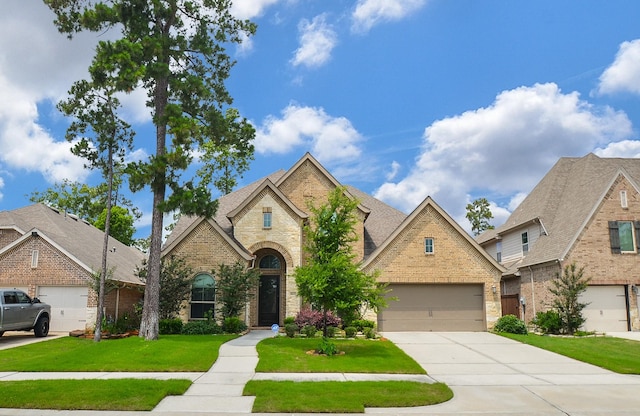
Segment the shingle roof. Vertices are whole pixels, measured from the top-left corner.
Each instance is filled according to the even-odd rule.
[[[347,186],[348,192],[359,200],[360,204],[365,211],[369,210],[365,225],[365,257],[375,250],[402,222],[407,215],[393,208],[381,201],[351,186]],[[219,199],[219,205],[214,220],[229,236],[233,238],[232,225],[227,215],[238,207],[260,187],[264,186],[264,182],[268,180],[276,184],[299,165],[295,164],[289,171],[279,170],[263,178],[224,196]],[[179,219],[163,247],[169,247],[199,218],[193,216],[184,216]],[[308,159],[312,157],[307,154],[301,160]]]
[[[516,229],[533,220],[540,220],[548,233],[540,237],[519,266],[520,267],[561,259],[567,252],[603,197],[619,174],[623,174],[636,184],[640,183],[640,159],[630,158],[601,158],[593,154],[589,154],[581,158],[561,158],[518,207],[504,224],[479,236],[477,241],[482,244],[510,230]]]
[[[13,210],[0,212],[0,226],[14,228],[28,234],[35,229],[52,241],[59,247],[79,261],[81,265],[90,270],[100,270],[102,259],[104,233],[100,230],[75,216],[62,212],[41,204],[36,204]],[[108,268],[114,270],[113,280],[128,284],[143,285],[142,281],[135,275],[136,267],[141,265],[145,255],[136,248],[124,245],[114,238],[109,238],[109,245],[110,251],[107,258]]]

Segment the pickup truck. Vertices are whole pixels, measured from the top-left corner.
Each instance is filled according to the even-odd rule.
[[[46,337],[49,331],[49,326],[51,311],[50,305],[42,303],[36,298],[32,299],[23,291],[16,289],[0,289],[0,337],[7,331],[29,331],[33,329],[36,337]]]

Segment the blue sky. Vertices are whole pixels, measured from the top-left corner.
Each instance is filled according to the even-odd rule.
[[[240,184],[248,184],[278,169],[288,169],[308,150],[340,181],[357,187],[409,214],[428,194],[466,229],[465,205],[477,197],[488,197],[498,226],[561,156],[582,157],[591,151],[602,157],[640,157],[640,1],[595,1],[363,0],[235,0],[234,14],[258,23],[257,34],[232,52],[237,62],[227,83],[235,105],[256,127],[256,156]],[[71,155],[63,134],[68,122],[55,111],[55,103],[63,97],[73,81],[84,78],[98,35],[86,34],[69,41],[53,28],[53,16],[40,0],[4,0],[0,24],[0,211],[28,205],[28,193],[42,191],[65,178],[93,183],[99,178]],[[136,156],[153,153],[149,115],[141,91],[125,97],[127,117],[137,129]],[[149,234],[150,193],[146,190],[131,197],[145,215],[137,226],[139,238]]]

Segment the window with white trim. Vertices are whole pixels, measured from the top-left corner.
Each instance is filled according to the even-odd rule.
[[[208,311],[215,311],[215,280],[210,274],[203,273],[196,276],[192,284],[190,307],[190,319],[204,319]]]
[[[621,192],[620,190],[620,198],[621,206],[623,209],[627,209],[628,207],[628,203],[627,194],[626,190],[622,190]]]
[[[37,268],[38,266],[39,254],[39,250],[32,250],[31,267],[32,268]]]
[[[430,237],[424,238],[425,254],[434,254],[434,239]]]
[[[638,253],[638,247],[640,244],[640,221],[609,221],[609,229],[611,249],[613,254],[634,253]]]
[[[502,252],[502,241],[498,241],[496,244],[496,261],[501,262]]]
[[[523,254],[529,253],[528,252],[529,248],[528,233],[529,232],[524,232],[521,234],[522,250]]]
[[[268,229],[272,228],[272,211],[271,207],[263,207],[263,228]]]

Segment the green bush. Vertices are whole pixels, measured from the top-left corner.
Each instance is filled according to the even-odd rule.
[[[327,337],[332,338],[334,338],[335,337],[338,330],[338,328],[334,326],[329,326],[325,329],[327,329]]]
[[[209,320],[205,320],[201,321],[194,321],[184,324],[182,330],[182,334],[189,335],[198,335],[219,334],[223,333],[222,328],[214,322]]]
[[[299,330],[298,326],[294,323],[289,323],[285,325],[285,332],[288,337],[293,338],[295,335]]]
[[[319,345],[317,351],[320,354],[324,354],[328,356],[332,356],[336,354],[338,352],[337,345],[326,338],[323,337],[322,341]]]
[[[307,325],[303,327],[302,332],[303,333],[309,338],[311,338],[315,337],[317,330],[317,328],[313,325]]]
[[[374,328],[370,327],[365,327],[363,331],[364,336],[368,339],[375,339],[376,335],[376,332]]]
[[[284,324],[285,326],[289,324],[294,324],[295,322],[295,317],[293,317],[289,316],[284,319]]]
[[[244,321],[237,317],[229,317],[224,319],[223,326],[222,328],[225,333],[238,334],[242,332],[247,330],[247,326]]]
[[[356,327],[358,331],[362,331],[364,333],[365,329],[368,328],[375,328],[375,322],[370,320],[361,319],[353,321],[352,326]]]
[[[503,332],[515,334],[527,334],[528,332],[525,323],[514,315],[506,315],[499,318],[494,328],[494,332]]]
[[[159,322],[159,334],[163,335],[178,334],[182,332],[183,327],[183,323],[180,319],[174,318],[176,319],[161,319]]]
[[[562,322],[560,316],[558,312],[554,310],[549,310],[545,312],[538,312],[535,318],[530,322],[541,332],[545,334],[559,334],[562,328]]]
[[[352,326],[348,327],[347,327],[344,329],[346,338],[354,338],[357,333],[357,328]]]

